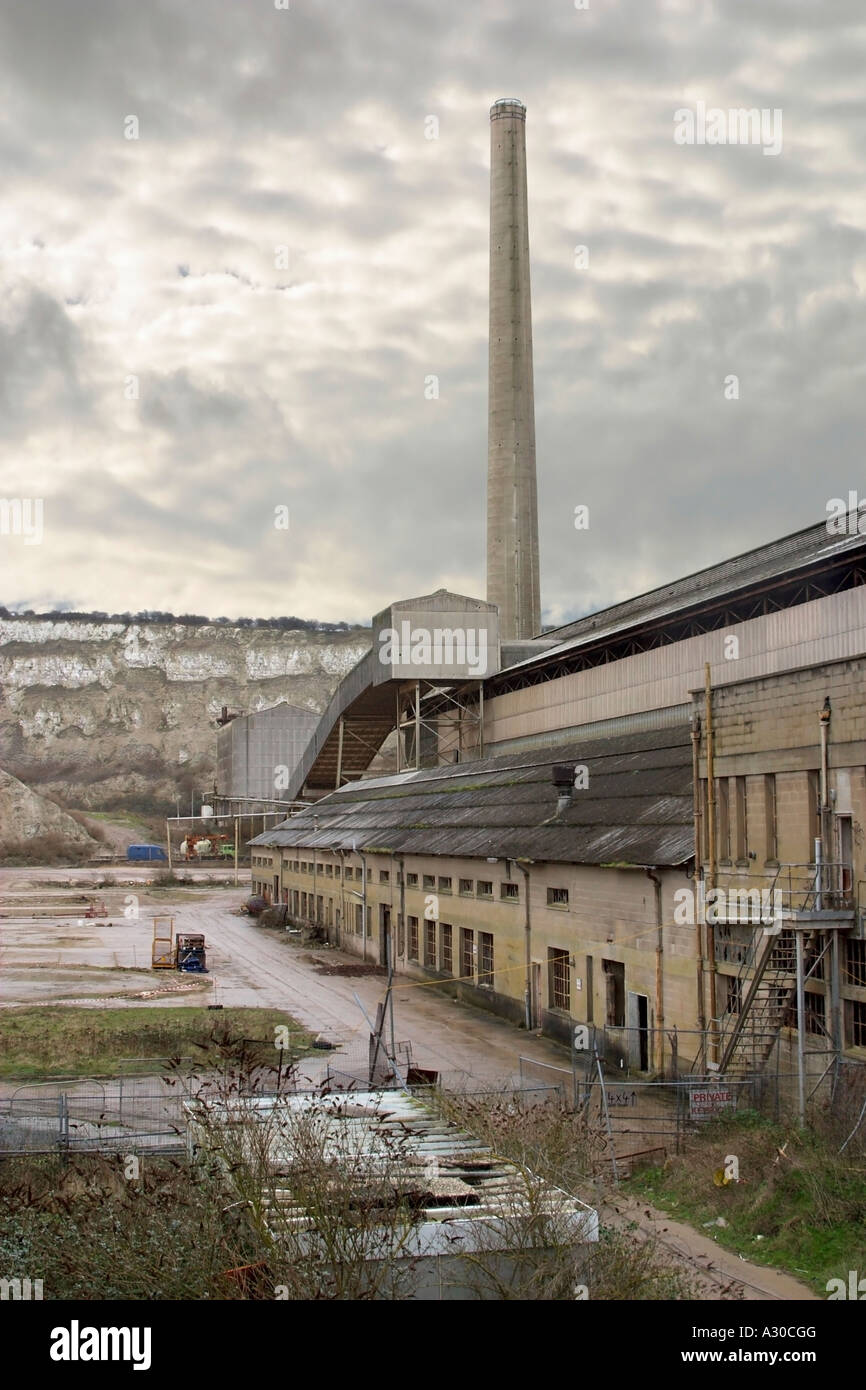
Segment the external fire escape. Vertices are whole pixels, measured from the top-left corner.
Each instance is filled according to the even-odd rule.
[[[835,862],[819,865],[780,865],[769,891],[765,890],[757,916],[748,902],[745,919],[738,907],[718,916],[716,928],[717,961],[738,964],[737,975],[719,975],[728,984],[727,1010],[714,1024],[696,1065],[718,1074],[753,1075],[764,1070],[783,1028],[800,1028],[799,1047],[805,1050],[805,1032],[825,1039],[824,1050],[834,1055],[841,1049],[839,935],[854,926],[854,894],[850,866]],[[813,994],[805,989],[810,980],[823,982],[829,1006],[829,1021],[808,1005]]]

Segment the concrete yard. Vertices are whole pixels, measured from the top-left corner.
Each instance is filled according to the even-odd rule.
[[[370,1029],[354,995],[371,1018],[385,991],[383,973],[358,974],[359,958],[333,949],[303,947],[236,914],[248,889],[161,890],[157,898],[123,884],[86,895],[102,897],[109,911],[108,919],[43,918],[35,922],[11,916],[0,922],[0,954],[3,963],[0,1006],[75,1003],[98,1007],[219,1003],[228,1006],[283,1008],[314,1033],[323,1033],[346,1054],[361,1056]],[[455,1004],[434,987],[398,977],[395,995],[395,1032],[398,1041],[410,1041],[416,1064],[440,1072],[449,1083],[502,1083],[518,1073],[520,1055],[559,1067],[568,1066],[568,1057],[560,1047],[468,1006]],[[203,979],[149,969],[154,914],[173,915],[175,931],[203,931],[207,942],[209,975]],[[136,890],[138,919],[124,918],[127,896]],[[0,888],[21,893],[21,879],[10,885],[10,871],[3,871]],[[33,899],[44,905],[52,891],[33,888]],[[325,973],[349,965],[348,975]],[[62,882],[73,880],[73,871],[65,870]],[[7,913],[12,898],[3,896]]]

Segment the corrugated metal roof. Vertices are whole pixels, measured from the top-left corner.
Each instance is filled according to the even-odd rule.
[[[798,570],[839,560],[847,553],[866,549],[866,536],[861,534],[834,536],[828,534],[824,521],[764,545],[545,633],[544,638],[557,640],[558,645],[548,651],[530,656],[510,669],[518,669],[566,652],[589,640],[598,641],[642,623],[673,615],[682,610],[730,595],[756,584],[787,576],[795,577]]]
[[[274,1216],[274,1198],[283,1216],[274,1223],[277,1234],[291,1228],[313,1229],[315,1215],[292,1190],[293,1164],[297,1158],[306,1163],[311,1152],[350,1174],[355,1192],[366,1192],[373,1213],[383,1189],[375,1180],[383,1177],[390,1198],[395,1190],[412,1197],[417,1229],[407,1238],[404,1232],[392,1257],[422,1256],[482,1249],[472,1238],[468,1224],[508,1216],[511,1221],[494,1249],[518,1242],[522,1223],[543,1214],[559,1217],[572,1240],[595,1241],[598,1237],[598,1214],[584,1202],[493,1153],[487,1145],[434,1112],[410,1093],[397,1090],[234,1098],[225,1103],[208,1106],[208,1125],[200,1126],[201,1104],[195,1101],[186,1104],[192,1145],[219,1150],[221,1128],[231,1126],[235,1132],[229,1157],[237,1161],[237,1133],[247,1137],[248,1148],[274,1172],[285,1174],[285,1186],[264,1194],[265,1208]],[[254,1134],[259,1124],[264,1134]]]
[[[559,746],[555,751],[539,749],[486,758],[458,768],[447,766],[355,783],[329,795],[311,807],[252,840],[252,845],[390,852],[444,856],[528,858],[543,861],[592,864],[681,865],[691,857],[693,846],[691,749],[688,724],[669,729],[638,732]],[[571,805],[557,813],[558,792],[552,781],[553,764],[586,765],[587,787],[575,791]]]

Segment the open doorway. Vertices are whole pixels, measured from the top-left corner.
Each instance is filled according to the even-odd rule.
[[[649,1068],[649,1001],[647,996],[629,991],[627,998],[628,1057],[629,1067],[646,1072]]]
[[[541,1018],[542,963],[534,960],[531,962],[530,983],[530,1028],[535,1029],[540,1028]]]
[[[391,928],[391,907],[380,903],[379,942],[379,962],[380,966],[387,968],[389,963],[389,936]]]

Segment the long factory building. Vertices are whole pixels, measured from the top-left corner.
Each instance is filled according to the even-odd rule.
[[[373,648],[341,683],[297,763],[286,798],[310,804],[252,842],[253,886],[284,905],[291,923],[316,925],[332,943],[567,1042],[578,1022],[601,1026],[633,1067],[649,1072],[701,1064],[732,1073],[761,1069],[777,1043],[794,1046],[794,959],[801,950],[806,975],[804,1024],[817,1068],[830,1054],[866,1057],[866,542],[854,513],[840,535],[823,522],[533,639],[501,639],[497,605],[444,592],[395,604],[373,619]],[[366,773],[387,738],[396,743],[397,773],[373,778]]]

